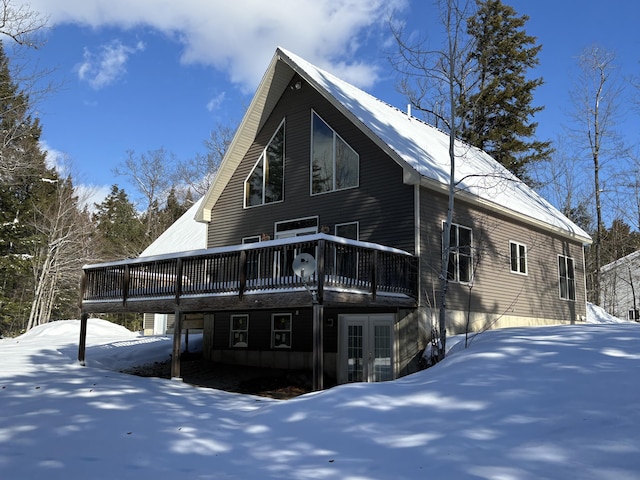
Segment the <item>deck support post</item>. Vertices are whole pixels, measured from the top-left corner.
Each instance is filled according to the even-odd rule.
[[[78,360],[82,366],[85,366],[86,341],[87,333],[88,313],[84,312],[81,314],[80,325],[80,335],[79,339]]]
[[[171,378],[180,378],[180,373],[181,340],[182,324],[182,319],[183,315],[180,309],[175,309],[174,322],[173,345],[172,355],[171,366]]]
[[[313,307],[313,371],[312,386],[314,391],[323,390],[323,378],[324,374],[323,361],[323,305],[316,302],[314,302]]]

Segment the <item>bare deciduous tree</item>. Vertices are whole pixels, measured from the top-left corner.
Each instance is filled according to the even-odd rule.
[[[440,50],[430,49],[425,39],[412,43],[406,41],[402,29],[391,26],[398,48],[397,54],[392,58],[392,63],[401,76],[400,88],[407,96],[413,106],[435,120],[434,124],[442,123],[448,131],[450,170],[449,174],[447,216],[444,224],[439,279],[439,310],[438,327],[440,339],[439,358],[444,358],[446,350],[446,324],[449,256],[451,252],[450,229],[452,224],[456,186],[456,159],[459,155],[456,139],[461,120],[457,110],[458,100],[471,83],[469,79],[474,69],[470,67],[470,58],[469,51],[472,47],[472,41],[466,33],[466,20],[470,14],[470,2],[462,0],[439,0],[438,5],[441,23],[445,34],[444,48]]]
[[[162,148],[137,155],[133,150],[127,151],[127,159],[113,170],[115,175],[127,177],[131,180],[138,193],[142,196],[144,204],[139,206],[146,214],[146,237],[151,238],[156,238],[158,233],[153,229],[155,218],[152,211],[159,209],[166,199],[172,185],[176,162],[175,156]]]
[[[40,46],[42,42],[37,34],[43,30],[47,24],[48,18],[40,13],[34,10],[26,3],[19,3],[14,0],[0,0],[0,34],[9,37],[18,44],[30,47],[36,47]]]
[[[194,193],[196,198],[199,198],[206,194],[216,175],[222,160],[232,140],[235,131],[227,125],[217,124],[215,128],[211,131],[209,138],[204,142],[207,150],[205,154],[199,154],[194,158],[184,162],[179,162],[177,168],[177,173],[178,184],[184,185]]]
[[[34,292],[27,330],[49,321],[54,305],[62,290],[77,287],[79,280],[78,273],[85,259],[84,250],[91,231],[87,217],[78,208],[80,199],[75,195],[70,177],[65,179],[44,179],[40,180],[55,184],[55,196],[48,203],[43,205],[41,210],[35,212],[34,225],[44,241],[34,243],[34,250],[31,256],[31,260],[34,279]]]
[[[615,131],[615,123],[618,110],[618,103],[621,93],[621,87],[616,76],[615,53],[594,45],[584,50],[579,57],[580,76],[571,95],[574,106],[574,118],[577,128],[583,139],[581,143],[591,162],[593,175],[593,198],[596,217],[593,262],[591,270],[591,299],[594,303],[599,304],[600,272],[602,265],[601,246],[604,226],[603,217],[602,195],[604,191],[603,169],[608,161],[624,157],[624,150]]]

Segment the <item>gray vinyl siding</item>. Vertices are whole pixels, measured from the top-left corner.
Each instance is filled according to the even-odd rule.
[[[492,314],[497,317],[505,315],[575,321],[586,315],[585,282],[582,245],[496,213],[483,211],[457,199],[454,209],[454,223],[472,228],[474,253],[475,275],[473,285],[450,282],[447,300],[449,309]],[[423,295],[430,295],[427,304],[438,304],[438,278],[440,262],[442,223],[446,217],[446,196],[421,188],[421,278]],[[559,292],[558,255],[573,257],[575,267],[576,301],[561,299]],[[510,272],[510,241],[526,245],[527,252],[527,275]]]
[[[311,216],[319,216],[319,227],[325,226],[334,234],[336,223],[359,222],[359,239],[392,246],[413,252],[415,248],[413,187],[403,184],[402,169],[336,109],[313,89],[304,83],[302,90],[291,91],[287,89],[229,182],[212,211],[212,219],[208,231],[208,247],[214,247],[241,243],[242,238],[265,233],[274,238],[274,222]],[[312,196],[310,192],[310,154],[312,109],[318,114],[359,154],[360,166],[359,187]],[[243,183],[283,118],[285,119],[285,174],[284,201],[245,209],[243,207]]]

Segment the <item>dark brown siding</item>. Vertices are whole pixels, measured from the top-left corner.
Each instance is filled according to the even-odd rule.
[[[477,263],[475,279],[472,288],[468,285],[450,282],[447,306],[454,310],[471,311],[491,314],[497,316],[506,315],[563,320],[575,320],[586,314],[585,303],[583,249],[582,245],[495,213],[483,211],[457,199],[454,210],[454,222],[473,229],[474,263]],[[446,215],[446,199],[444,195],[421,189],[421,249],[422,291],[428,292],[433,305],[433,291],[437,299],[441,244],[441,227]],[[558,255],[565,255],[574,258],[576,273],[576,301],[559,299]],[[510,240],[526,245],[528,268],[527,276],[510,272]]]
[[[310,216],[319,216],[319,226],[328,226],[330,234],[334,232],[335,224],[358,221],[361,240],[388,245],[414,252],[413,187],[404,184],[400,167],[312,88],[306,83],[301,90],[292,91],[287,89],[223,192],[212,211],[212,221],[209,226],[208,247],[238,244],[245,237],[266,233],[274,238],[274,222]],[[360,155],[360,179],[358,188],[310,196],[310,149],[312,108]],[[285,137],[285,189],[283,202],[243,209],[243,183],[283,118],[286,118]]]

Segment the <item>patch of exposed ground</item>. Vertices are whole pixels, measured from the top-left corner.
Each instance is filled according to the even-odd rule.
[[[221,364],[204,360],[200,354],[188,354],[181,357],[181,377],[184,382],[192,385],[246,394],[250,394],[278,399],[289,399],[312,391],[311,372],[261,368]],[[166,361],[135,367],[123,372],[130,374],[146,377],[171,378],[171,361]]]

